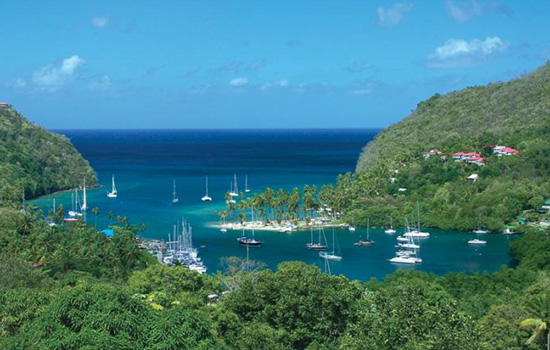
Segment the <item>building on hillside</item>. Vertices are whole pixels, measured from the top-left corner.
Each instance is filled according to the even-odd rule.
[[[11,107],[11,104],[9,103],[4,102],[0,102],[0,108],[7,108]]]
[[[549,212],[550,212],[550,199],[548,200],[546,200],[544,204],[541,208],[541,209],[546,211]]]
[[[427,152],[423,155],[426,160],[432,156],[441,155],[444,154],[438,149],[433,149]]]
[[[479,166],[483,166],[484,164],[484,159],[485,158],[477,156],[479,157],[471,157],[467,159],[466,158],[466,162],[470,164],[474,164]]]
[[[505,156],[516,155],[520,153],[520,151],[516,149],[510,147],[504,146],[500,146],[498,145],[493,147],[493,154],[497,155],[499,157]]]
[[[479,175],[477,174],[471,174],[471,175],[467,177],[467,179],[473,181],[471,182],[475,182],[479,177]]]
[[[452,154],[452,156],[455,162],[462,162],[464,161],[471,164],[482,165],[484,164],[484,158],[481,157],[479,153],[475,152],[457,152]]]

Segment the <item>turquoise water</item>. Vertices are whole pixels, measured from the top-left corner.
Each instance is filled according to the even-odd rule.
[[[133,224],[145,223],[147,229],[143,236],[149,238],[166,238],[176,220],[187,219],[193,227],[194,241],[211,273],[219,269],[219,259],[224,256],[245,256],[246,249],[238,245],[235,239],[242,232],[230,231],[223,233],[206,225],[218,221],[218,212],[225,207],[223,196],[236,172],[240,188],[244,189],[244,175],[248,174],[250,193],[263,191],[266,186],[289,189],[306,184],[317,185],[333,182],[337,174],[353,170],[362,147],[376,135],[377,130],[272,130],[214,131],[103,131],[63,131],[99,174],[99,183],[106,187],[88,192],[88,206],[99,208],[98,227],[105,228],[108,224],[107,212],[113,211],[114,215],[127,216]],[[359,247],[352,245],[364,231],[335,230],[343,261],[330,263],[332,272],[363,280],[373,277],[381,278],[399,268],[410,268],[442,274],[451,271],[493,271],[510,261],[507,236],[491,234],[483,236],[489,243],[483,247],[468,246],[467,241],[476,235],[431,229],[432,237],[421,241],[421,256],[424,262],[417,266],[402,266],[390,264],[387,260],[395,255],[395,235],[387,235],[380,229],[372,228],[371,236],[377,244],[373,247]],[[309,232],[287,233],[257,231],[256,237],[264,241],[263,247],[250,249],[250,258],[264,262],[273,269],[281,261],[298,260],[324,267],[316,252],[304,248],[310,236]],[[106,198],[106,193],[110,188],[111,174],[115,174],[119,196],[115,199]],[[200,200],[204,193],[205,175],[209,176],[210,192],[213,202],[205,203]],[[70,208],[71,194],[56,194],[56,202]],[[52,196],[47,196],[32,202],[46,209],[51,206]],[[171,204],[172,180],[176,180],[179,203]],[[94,223],[95,217],[88,212],[88,222]]]

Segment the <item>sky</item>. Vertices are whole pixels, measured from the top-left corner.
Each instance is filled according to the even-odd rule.
[[[400,121],[414,110],[417,103],[437,93],[445,93],[470,86],[515,79],[545,64],[550,58],[550,1],[435,0],[425,1],[341,0],[286,0],[270,1],[194,0],[42,1],[19,0],[3,2],[0,29],[1,56],[0,61],[0,102],[8,102],[29,119],[50,129],[191,128],[381,128]]]

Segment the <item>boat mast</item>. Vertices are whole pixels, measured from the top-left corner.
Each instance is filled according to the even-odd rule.
[[[83,200],[82,211],[88,210],[87,209],[87,204],[86,187],[86,181],[84,177],[83,194]]]
[[[418,228],[418,232],[421,232],[420,217],[419,202],[417,199],[417,212]]]
[[[206,194],[204,195],[208,196],[208,176],[206,176],[206,181],[205,179],[206,185]]]
[[[238,195],[238,189],[237,176],[235,172],[234,177],[234,187],[233,189],[235,194],[236,192]]]

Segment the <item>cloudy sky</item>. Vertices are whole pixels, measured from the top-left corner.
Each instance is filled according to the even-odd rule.
[[[353,128],[384,127],[402,119],[422,100],[436,93],[443,93],[489,82],[514,79],[544,64],[550,57],[550,1],[434,0],[426,1],[340,0],[246,1],[216,0],[41,1],[20,0],[3,3],[0,25],[2,56],[0,60],[0,101],[10,102],[30,119],[51,129],[72,128],[321,128],[328,127]]]

